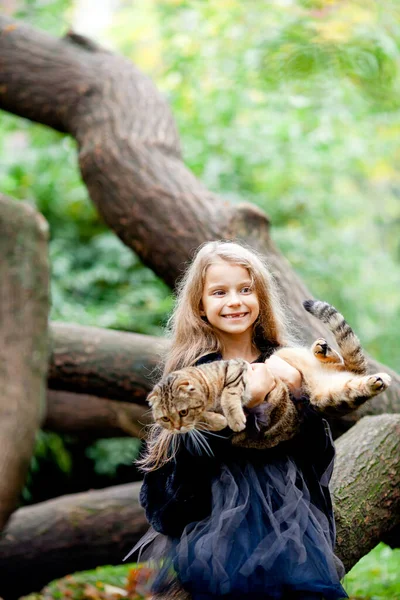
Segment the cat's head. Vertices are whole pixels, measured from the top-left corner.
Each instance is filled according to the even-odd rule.
[[[173,433],[185,433],[195,428],[199,424],[201,427],[201,415],[206,408],[206,403],[207,399],[204,387],[196,378],[186,374],[180,375],[178,371],[170,374],[165,380],[157,384],[147,399],[152,409],[154,422]]]

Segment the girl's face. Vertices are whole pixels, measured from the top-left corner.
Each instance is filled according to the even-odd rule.
[[[218,332],[230,336],[236,337],[248,333],[251,338],[254,323],[259,315],[259,304],[257,296],[253,288],[250,275],[246,267],[222,260],[209,266],[206,272],[201,304],[201,315],[206,317],[211,326]]]

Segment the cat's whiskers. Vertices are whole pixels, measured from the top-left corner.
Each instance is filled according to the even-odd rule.
[[[200,431],[208,434],[212,436],[217,437],[221,439],[227,439],[226,437],[218,434],[206,428],[198,428],[197,431]],[[205,425],[207,426],[209,424],[202,422],[197,422],[197,425]]]
[[[187,433],[187,435],[188,441],[192,444],[194,449],[196,453],[197,454],[201,455],[201,448],[194,433],[194,430],[192,430]]]
[[[209,456],[213,456],[214,455],[212,450],[207,440],[203,434],[199,431],[197,431],[196,434],[197,435],[200,442],[204,447],[206,452]]]
[[[204,452],[209,456],[213,456],[212,450],[207,441],[201,433],[197,429],[193,429],[187,433],[190,437],[191,442],[192,441],[194,446],[200,455]]]
[[[168,432],[170,433],[170,437],[168,445],[167,454],[167,460],[173,460],[175,457],[178,451],[180,442],[180,436],[177,435],[172,432]]]

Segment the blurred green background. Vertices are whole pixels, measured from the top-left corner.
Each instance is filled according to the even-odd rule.
[[[144,72],[149,74],[168,99],[178,124],[186,163],[209,188],[234,202],[246,200],[258,205],[271,217],[273,238],[316,298],[326,299],[342,311],[358,333],[365,348],[377,359],[399,371],[400,341],[397,331],[400,313],[400,150],[397,137],[400,133],[400,5],[399,1],[267,0],[187,0],[102,0],[87,18],[80,0],[7,0],[5,12],[59,36],[72,27],[132,59]],[[170,291],[147,267],[107,229],[91,203],[79,175],[74,141],[49,129],[0,112],[0,191],[36,205],[50,223],[52,276],[52,319],[160,335],[172,303]],[[40,461],[56,462],[60,472],[70,472],[76,441],[42,433],[32,473],[40,471]],[[85,450],[87,461],[94,461],[99,474],[113,478],[117,461],[130,441],[103,441]],[[383,591],[360,591],[350,578],[354,598],[400,598],[400,583]],[[24,502],[41,496],[33,482],[25,491]],[[134,445],[126,462],[138,451]],[[398,552],[395,570],[400,571]]]

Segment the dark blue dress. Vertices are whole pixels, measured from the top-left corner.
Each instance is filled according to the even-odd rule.
[[[198,455],[184,435],[175,459],[162,467],[145,475],[140,498],[153,531],[146,555],[164,558],[163,565],[152,589],[161,591],[175,576],[195,600],[215,600],[222,597],[226,600],[285,600],[291,598],[335,600],[348,597],[340,583],[344,568],[334,554],[335,530],[331,499],[328,487],[333,467],[334,449],[328,424],[308,404],[304,397],[298,406],[302,419],[301,431],[293,440],[279,444],[276,448],[264,450],[248,449],[232,446],[230,439],[232,432],[227,429],[220,433],[221,437],[205,434],[213,455]],[[260,428],[259,408],[248,414],[248,434],[257,435]],[[212,354],[202,359],[202,363],[220,359],[220,355]]]

